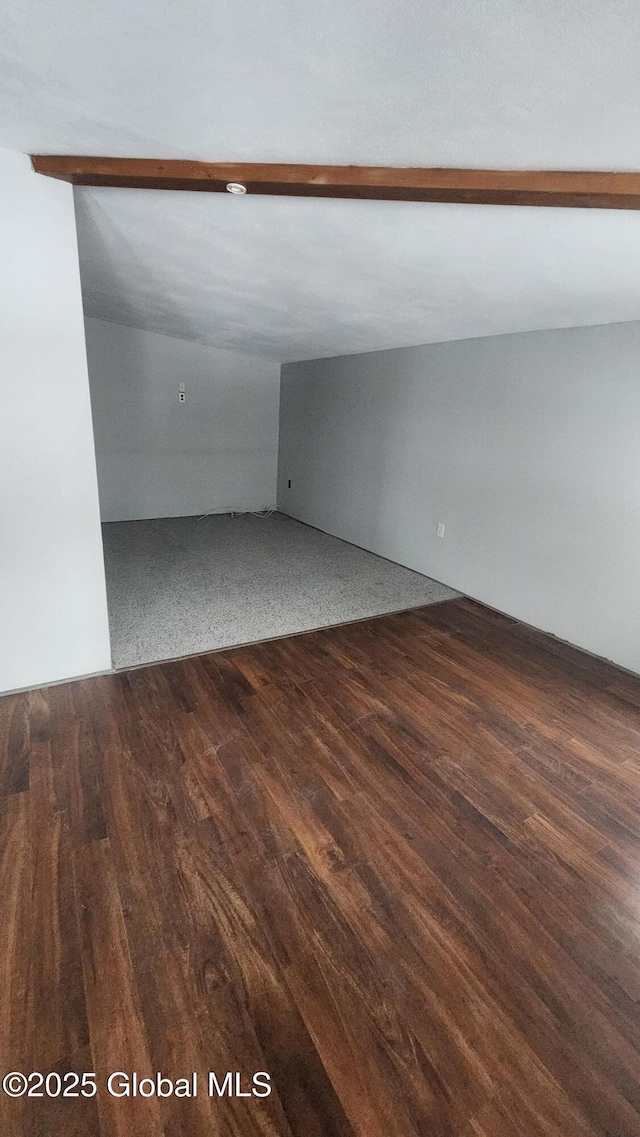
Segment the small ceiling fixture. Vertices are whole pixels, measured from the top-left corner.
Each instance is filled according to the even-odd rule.
[[[226,184],[226,188],[229,193],[239,195],[246,194],[247,190],[245,185],[240,183],[234,182],[230,182]]]

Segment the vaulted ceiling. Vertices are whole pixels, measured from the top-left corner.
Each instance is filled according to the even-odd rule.
[[[6,0],[0,20],[0,145],[28,152],[229,160],[582,169],[640,169],[640,8],[629,0],[460,0],[452,4],[437,0],[318,0],[311,5],[294,0],[160,0]],[[76,189],[85,308],[96,316],[275,359],[296,359],[519,330],[640,319],[640,213],[400,203],[259,198],[136,190]]]

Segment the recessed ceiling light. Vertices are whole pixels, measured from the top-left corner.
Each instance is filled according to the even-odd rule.
[[[226,186],[227,192],[238,195],[246,194],[247,191],[246,186],[240,183],[233,182],[229,182]]]

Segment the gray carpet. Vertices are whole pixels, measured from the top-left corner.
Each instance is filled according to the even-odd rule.
[[[118,668],[188,655],[355,620],[455,597],[458,593],[426,577],[277,513],[265,519],[249,515],[167,519],[104,524],[103,533],[113,661]]]

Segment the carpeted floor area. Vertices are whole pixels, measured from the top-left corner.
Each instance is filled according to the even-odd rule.
[[[103,534],[113,661],[117,668],[174,658],[333,625],[449,599],[459,595],[451,589],[424,576],[279,514],[268,517],[217,515],[198,520],[192,517],[104,524]]]

